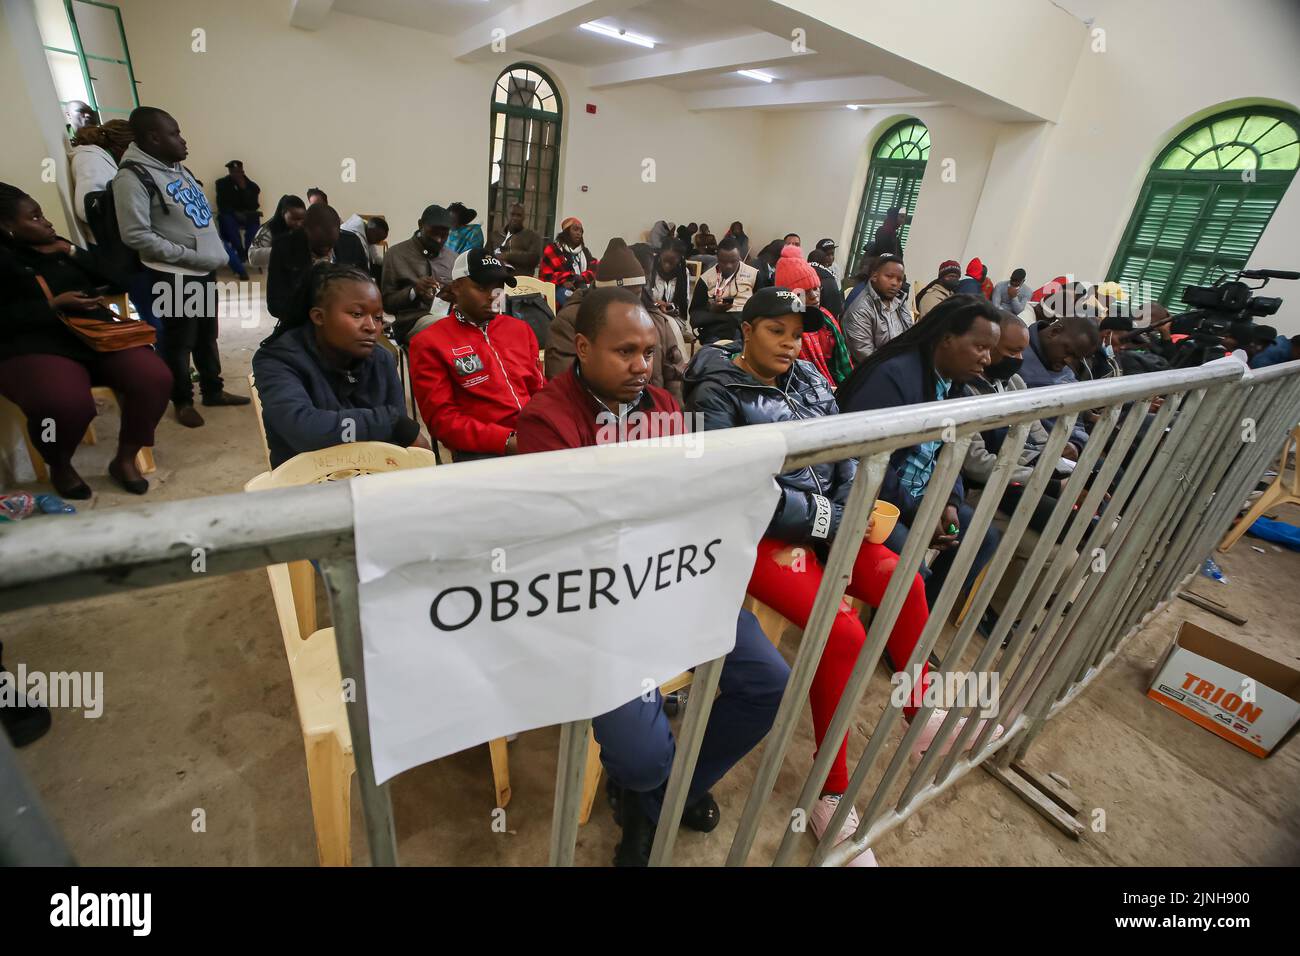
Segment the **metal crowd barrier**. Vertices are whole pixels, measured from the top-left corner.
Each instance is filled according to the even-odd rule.
[[[887,763],[882,758],[901,709],[883,709],[836,814],[815,848],[795,821],[806,820],[873,674],[914,575],[927,553],[929,534],[910,535],[820,749],[793,807],[777,808],[783,833],[774,864],[843,865],[977,766],[1004,767],[1022,758],[1048,719],[1080,692],[1211,551],[1300,414],[1300,361],[1248,373],[1234,360],[1200,367],[746,429],[781,429],[789,447],[783,470],[856,456],[860,466],[791,675],[729,849],[728,865],[748,863],[783,762],[808,759],[789,748],[892,450],[924,441],[945,441],[913,527],[935,528],[974,432],[1009,425],[1006,439],[907,670],[925,661],[939,638],[1035,419],[1056,417],[1048,442],[944,656],[948,666],[958,665],[1009,563],[1079,414],[1091,410],[1100,417],[973,670],[998,677],[1002,704],[997,720],[976,721],[972,707],[951,709],[925,756],[908,774],[908,754],[934,708],[923,705]],[[191,580],[192,548],[205,548],[208,573],[227,573],[308,558],[319,560],[329,596],[342,673],[357,685],[348,713],[372,862],[394,866],[397,852],[389,790],[375,783],[368,730],[350,495],[343,483],[137,506],[11,529],[0,538],[0,608],[15,609]],[[0,853],[11,862],[64,863],[72,858],[25,781],[0,733]],[[697,667],[652,851],[651,865],[670,864],[684,802],[723,665],[722,657]],[[562,724],[549,862],[573,864],[590,719]],[[854,838],[833,846],[849,807],[867,798]],[[1157,395],[1165,400],[1153,414],[1148,405]]]

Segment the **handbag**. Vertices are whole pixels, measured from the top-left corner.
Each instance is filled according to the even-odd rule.
[[[85,344],[97,352],[111,352],[135,347],[152,346],[156,340],[155,330],[147,322],[118,316],[105,306],[93,315],[71,315],[59,309],[54,310],[57,317]],[[38,275],[35,279],[52,305],[54,297],[45,279]]]

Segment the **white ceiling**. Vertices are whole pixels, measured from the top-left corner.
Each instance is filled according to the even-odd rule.
[[[503,28],[521,53],[582,68],[592,89],[650,83],[686,94],[691,109],[842,109],[846,102],[946,102],[936,89],[921,89],[934,83],[934,77],[921,70],[922,82],[900,83],[889,76],[901,61],[887,52],[832,29],[819,32],[826,45],[795,56],[787,33],[790,9],[773,0],[307,0],[294,0],[291,23],[311,30],[330,14],[307,17],[306,7],[380,20],[451,37],[455,57],[477,61],[489,54],[489,36],[494,28]],[[649,49],[579,29],[578,23],[592,20],[655,39],[657,46]],[[739,67],[764,70],[778,78],[770,85],[736,74]],[[1000,110],[1000,102],[980,103],[976,93],[976,107]],[[1067,0],[1084,6],[1105,0]]]
[[[580,66],[604,65],[668,50],[681,50],[700,43],[751,35],[754,29],[740,21],[711,10],[694,7],[683,0],[654,0],[616,15],[597,18],[596,22],[631,32],[655,40],[657,45],[653,50],[575,28],[522,48],[523,52]]]

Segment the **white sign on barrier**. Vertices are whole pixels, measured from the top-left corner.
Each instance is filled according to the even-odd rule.
[[[351,480],[369,717],[376,778],[381,782],[409,768],[511,733],[601,715],[641,695],[648,679],[656,684],[730,651],[759,539],[771,519],[779,492],[772,478],[787,454],[783,437],[758,428],[742,443],[716,435],[692,435],[703,450],[630,444],[527,456],[527,464],[492,459]]]

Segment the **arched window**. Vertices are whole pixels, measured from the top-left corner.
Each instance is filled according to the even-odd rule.
[[[1244,267],[1300,164],[1300,116],[1292,111],[1261,106],[1235,109],[1202,120],[1182,133],[1160,153],[1150,170],[1107,276],[1131,287],[1137,303],[1156,300],[1166,305],[1180,302],[1184,286],[1210,283],[1218,276]]]
[[[876,230],[883,223],[888,209],[897,207],[911,214],[914,210],[930,149],[930,136],[927,128],[920,120],[909,118],[890,127],[877,141],[874,147],[850,251],[846,274],[854,274],[862,261],[867,247],[874,241]],[[905,246],[910,227],[904,226],[899,232],[899,244]]]
[[[509,207],[518,201],[525,206],[525,226],[538,231],[544,238],[554,235],[557,197],[562,104],[551,78],[527,64],[515,64],[502,72],[496,80],[491,107],[492,139],[490,161],[488,229],[492,236],[506,224]]]

